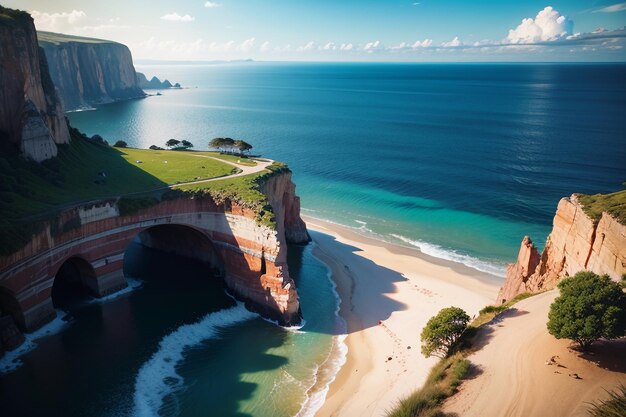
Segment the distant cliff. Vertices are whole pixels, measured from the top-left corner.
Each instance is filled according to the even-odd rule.
[[[49,74],[45,57],[38,45],[33,19],[27,13],[0,7],[0,141],[4,145],[11,145],[19,149],[26,157],[39,161],[51,158],[57,155],[57,144],[69,142],[69,134],[61,102],[58,98]]]
[[[92,107],[96,105],[127,99],[144,97],[145,94],[138,84],[130,50],[123,44],[105,40],[86,38],[48,32],[38,32],[39,44],[45,51],[52,79],[58,90],[66,110],[73,110]]]
[[[143,73],[137,71],[137,82],[139,87],[143,89],[158,89],[181,88],[179,83],[172,85],[169,80],[160,81],[159,77],[153,76],[149,81]]]
[[[626,222],[624,214],[626,210],[626,190],[612,194],[588,196],[584,195],[574,195],[560,200],[553,223],[553,229],[547,239],[545,250],[540,254],[528,236],[522,242],[516,263],[508,266],[506,280],[498,295],[498,303],[508,300],[523,292],[536,292],[554,288],[561,277],[570,276],[582,270],[589,270],[598,274],[608,274],[613,280],[620,280],[626,272]]]

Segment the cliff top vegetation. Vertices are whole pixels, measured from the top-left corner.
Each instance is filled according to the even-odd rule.
[[[603,212],[607,212],[615,218],[622,224],[626,225],[626,190],[622,190],[614,193],[606,194],[598,194],[590,195],[578,194],[577,197],[579,202],[581,203],[586,214],[596,222],[600,220]]]
[[[0,151],[0,228],[2,252],[10,252],[9,248],[30,237],[30,226],[52,215],[62,208],[82,202],[118,198],[131,199],[144,195],[160,198],[167,194],[170,199],[190,193],[194,196],[209,195],[218,202],[228,198],[256,211],[259,222],[271,226],[273,221],[273,213],[260,189],[260,184],[264,178],[277,170],[286,169],[284,165],[276,163],[259,172],[239,177],[201,183],[195,181],[214,179],[239,172],[238,168],[225,162],[238,162],[238,158],[213,152],[154,150],[110,147],[101,140],[89,139],[77,130],[71,128],[72,142],[68,145],[59,145],[58,157],[39,163],[24,159],[7,141],[0,140],[3,147]],[[189,186],[180,186],[175,193],[169,187],[190,182]],[[255,161],[247,160],[247,166],[255,165]]]
[[[63,43],[78,42],[82,43],[113,44],[118,44],[117,42],[95,38],[91,38],[58,33],[42,31],[37,31],[38,40],[40,44],[44,43],[48,43],[58,45]]]

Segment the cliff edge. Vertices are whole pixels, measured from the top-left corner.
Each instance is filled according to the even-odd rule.
[[[57,144],[69,143],[70,138],[62,104],[57,95],[49,74],[45,55],[38,45],[37,35],[32,18],[25,12],[0,7],[0,143],[19,148],[23,155],[38,162],[57,156]]]
[[[576,194],[560,200],[553,222],[553,229],[547,239],[545,249],[540,254],[528,235],[523,239],[516,263],[508,266],[506,280],[497,297],[497,302],[502,303],[523,292],[538,292],[554,288],[560,279],[567,276],[572,276],[580,270],[589,270],[600,275],[606,274],[616,281],[621,280],[626,271],[626,221],[623,216],[626,209],[626,190],[617,193],[589,196]]]
[[[95,105],[109,103],[122,100],[145,97],[146,95],[139,85],[130,50],[125,45],[111,41],[41,31],[38,32],[39,44],[45,51],[48,61],[51,77],[59,92],[66,110],[71,110],[91,108]]]

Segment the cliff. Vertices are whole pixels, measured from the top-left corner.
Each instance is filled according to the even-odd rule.
[[[49,74],[45,55],[38,46],[37,36],[32,18],[27,13],[0,7],[0,143],[20,149],[23,155],[38,162],[57,155],[57,144],[68,143],[70,139],[61,101],[59,100]]]
[[[586,196],[573,195],[560,200],[553,223],[553,229],[548,238],[541,256],[529,237],[525,237],[522,242],[516,263],[508,266],[506,280],[498,295],[497,302],[504,302],[523,292],[537,292],[554,288],[561,278],[573,275],[579,271],[588,270],[598,274],[607,274],[616,281],[621,280],[626,271],[626,223],[622,214],[625,206],[626,191],[606,195]]]
[[[172,85],[169,80],[160,81],[159,77],[153,76],[149,81],[143,73],[137,71],[137,82],[139,87],[143,89],[164,89],[173,88],[180,89],[181,87],[179,83]]]
[[[52,79],[58,90],[66,110],[72,110],[92,107],[96,105],[127,99],[145,97],[145,94],[139,86],[130,51],[125,45],[111,41],[73,36],[48,32],[38,32],[40,46],[45,50]]]

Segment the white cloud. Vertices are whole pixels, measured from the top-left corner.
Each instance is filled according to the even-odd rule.
[[[50,31],[62,31],[66,30],[70,27],[82,22],[87,16],[84,11],[74,10],[70,12],[54,13],[47,13],[34,10],[30,13],[34,20],[36,28],[39,30]]]
[[[622,3],[620,3],[594,10],[594,14],[599,12],[604,13],[613,13],[622,11],[626,10],[626,2]]]
[[[206,1],[204,5],[207,8],[215,8],[220,7],[223,5],[220,3],[210,1]]]
[[[432,39],[425,39],[422,41],[418,41],[420,40],[415,41],[413,45],[411,45],[411,48],[416,49],[421,47],[423,48],[430,47],[432,44]]]
[[[192,16],[188,14],[182,15],[182,16],[175,12],[173,13],[166,14],[160,17],[161,20],[171,21],[186,22],[190,22],[195,20],[196,19]]]
[[[541,10],[534,19],[530,18],[525,18],[517,28],[509,30],[508,35],[504,43],[523,44],[552,41],[572,34],[573,22],[549,6]]]
[[[342,43],[339,49],[345,51],[351,51],[354,47],[355,46],[351,43]]]
[[[239,45],[238,49],[244,52],[248,52],[253,49],[255,42],[255,38],[253,37],[242,42],[241,45]]]
[[[297,48],[298,53],[299,52],[308,51],[312,50],[316,48],[316,46],[315,42],[311,41],[306,44],[307,45],[302,45]]]
[[[440,45],[445,48],[452,48],[461,46],[462,44],[457,35],[451,41],[445,42],[444,42]]]
[[[332,42],[328,42],[327,44],[322,47],[322,49],[327,51],[330,50],[337,50],[337,46]]]
[[[379,40],[375,40],[377,41],[366,43],[364,47],[363,48],[364,51],[368,51],[370,52],[379,49],[381,45]]]
[[[270,50],[271,48],[270,43],[269,41],[265,41],[260,47],[260,52],[266,52]]]

